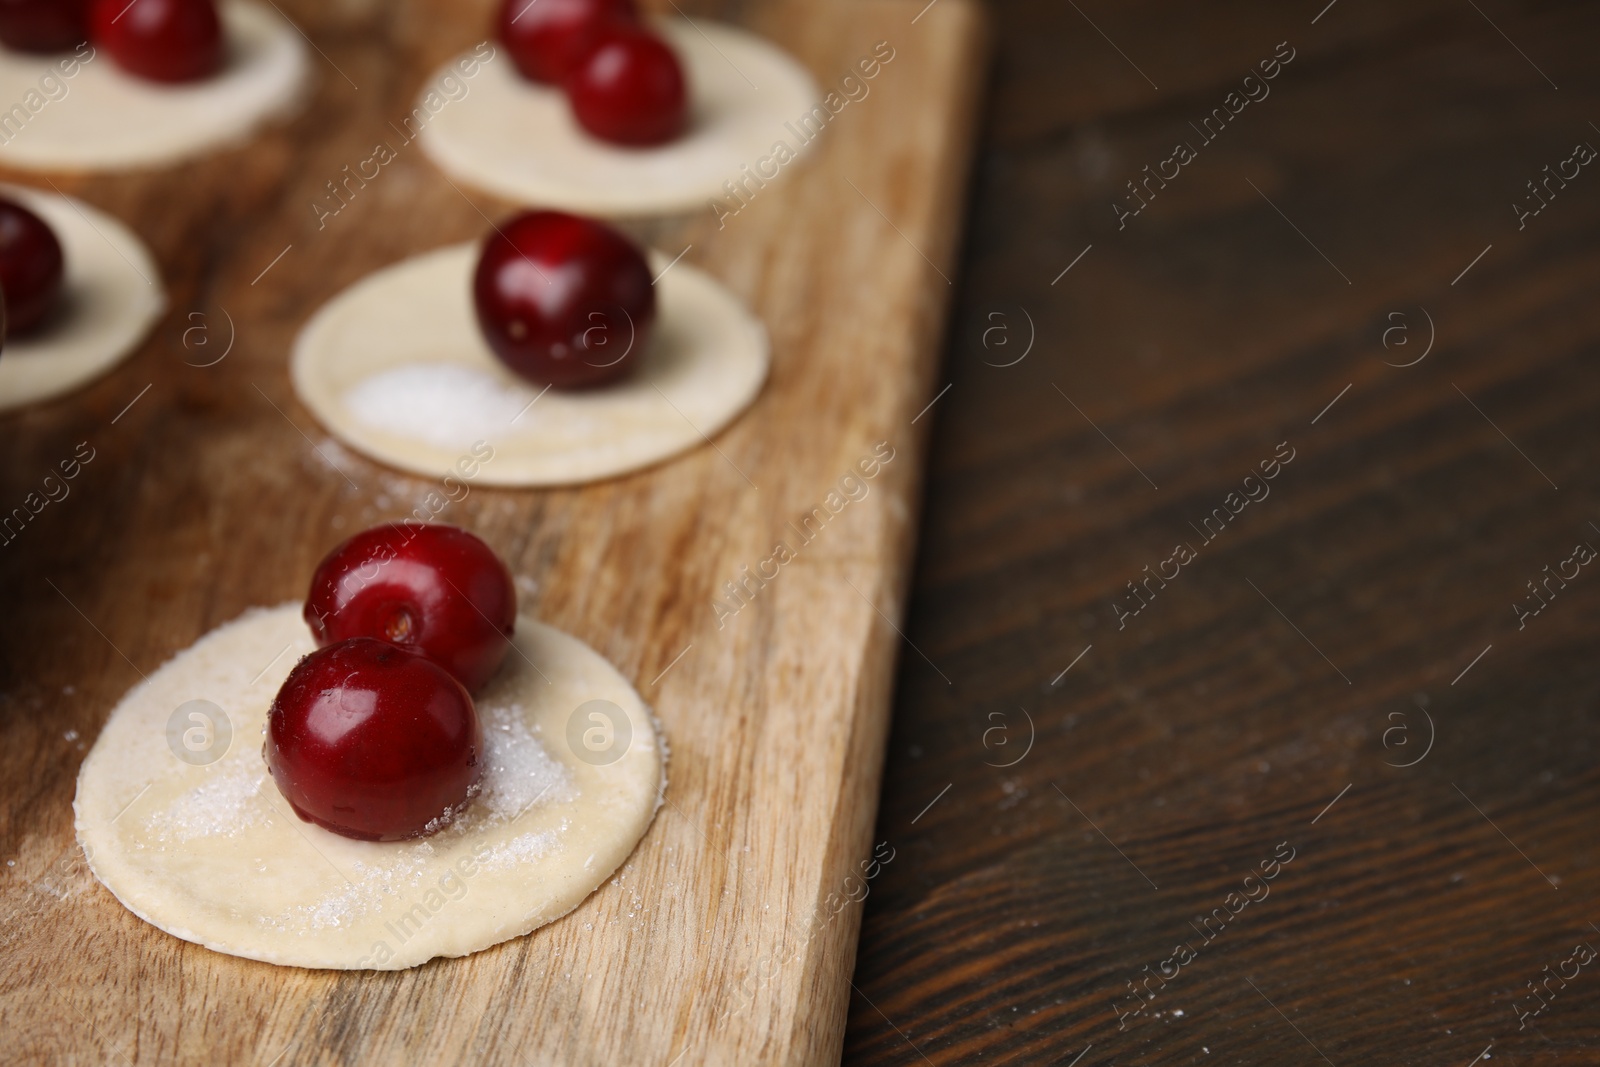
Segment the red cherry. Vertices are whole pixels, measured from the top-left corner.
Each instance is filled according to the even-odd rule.
[[[90,22],[93,41],[104,46],[116,63],[131,74],[159,82],[176,83],[195,81],[213,75],[222,67],[225,51],[222,27],[213,0],[95,0]]]
[[[478,321],[489,346],[509,368],[532,381],[560,388],[584,388],[610,383],[627,375],[646,344],[655,315],[655,294],[648,265],[640,251],[623,235],[595,221],[553,211],[535,211],[516,216],[486,240],[475,275],[474,294]]]
[[[522,76],[537,82],[560,85],[593,44],[602,28],[614,21],[634,22],[638,16],[633,0],[503,0],[498,19],[498,34]]]
[[[88,39],[88,0],[0,0],[0,42],[12,49],[35,53],[52,53],[68,51]]]
[[[60,244],[49,225],[31,211],[11,201],[0,199],[0,289],[4,290],[8,329],[11,336],[23,335],[37,328],[55,307],[62,285],[64,270],[64,259]]]
[[[364,840],[400,840],[437,830],[464,806],[480,777],[483,760],[482,730],[470,696],[455,678],[428,659],[382,641],[359,637],[311,653],[296,665],[270,706],[264,756],[278,788],[299,817],[343,836]]]
[[[621,145],[640,148],[662,144],[680,135],[688,122],[688,89],[683,69],[671,47],[642,27],[613,23],[600,33],[595,44],[565,82],[576,121],[596,137]]]
[[[316,569],[303,613],[320,647],[360,636],[386,641],[427,657],[454,675],[470,692],[477,692],[496,672],[508,651],[516,616],[516,592],[507,568],[484,542],[464,530],[447,525],[408,522],[383,525],[359,533],[334,549]]]

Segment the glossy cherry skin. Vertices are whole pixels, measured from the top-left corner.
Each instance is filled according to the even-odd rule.
[[[0,0],[0,43],[15,50],[36,53],[56,53],[70,50],[88,39],[88,0]]]
[[[477,692],[497,671],[508,652],[516,618],[516,595],[510,572],[483,540],[449,525],[406,522],[382,525],[357,534],[334,549],[316,569],[303,613],[320,647],[360,636],[386,641],[427,657],[451,673],[471,692]]]
[[[498,34],[520,73],[532,81],[560,86],[596,41],[601,30],[612,22],[635,22],[638,16],[633,0],[503,0],[498,17]]]
[[[22,336],[35,329],[46,319],[57,303],[62,286],[64,271],[64,258],[60,244],[49,225],[31,211],[11,201],[0,199],[0,287],[5,293],[7,327],[10,336]]]
[[[651,147],[670,141],[682,134],[688,122],[688,88],[684,71],[674,51],[659,38],[637,25],[613,24],[604,29],[591,49],[568,77],[565,85],[576,121],[587,131],[602,140],[628,147]]]
[[[656,314],[655,293],[645,256],[621,234],[595,221],[554,211],[535,211],[512,218],[487,238],[474,278],[474,296],[478,322],[491,349],[511,369],[534,383],[562,388],[583,388],[608,384],[628,375],[645,349]]]
[[[225,44],[221,22],[213,0],[95,0],[90,23],[92,38],[96,44],[104,47],[118,65],[134,75],[162,83],[183,83],[207,78],[221,69],[225,55]]]
[[[382,641],[360,637],[312,652],[293,669],[270,707],[264,756],[278,788],[299,817],[343,836],[364,840],[401,840],[439,829],[464,807],[480,777],[484,760],[481,726],[470,696],[455,678],[428,659]]]

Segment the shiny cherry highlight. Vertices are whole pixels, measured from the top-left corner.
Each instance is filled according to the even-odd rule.
[[[311,653],[293,669],[270,708],[264,755],[276,785],[299,817],[345,837],[388,842],[415,837],[441,829],[465,806],[479,780],[484,760],[481,726],[469,694],[451,674],[429,660],[390,643],[358,637]]]
[[[532,81],[560,86],[594,45],[603,29],[614,22],[635,22],[638,16],[633,0],[503,0],[497,22],[499,39],[504,43],[519,72]]]
[[[226,54],[223,29],[213,0],[95,0],[89,23],[93,41],[104,48],[121,68],[140,77],[163,83],[183,83],[204,79],[220,71]]]
[[[315,570],[303,615],[320,647],[360,636],[385,641],[424,656],[448,671],[472,692],[478,691],[497,671],[508,652],[516,618],[516,593],[509,570],[484,542],[466,531],[449,525],[406,522],[382,525],[359,533],[334,549]]]
[[[69,51],[88,39],[88,0],[0,0],[0,43],[11,49],[33,53],[55,53]]]
[[[0,199],[0,286],[5,298],[7,332],[10,337],[24,335],[38,328],[54,308],[59,298],[64,276],[64,258],[61,246],[50,226],[34,213],[12,201]]]
[[[681,135],[688,123],[688,84],[680,61],[669,45],[641,26],[613,23],[601,31],[587,54],[572,71],[565,84],[574,116],[582,127],[597,138],[625,147],[648,147],[663,144]]]
[[[474,278],[474,300],[478,321],[488,345],[510,369],[534,383],[562,388],[586,388],[612,383],[630,373],[646,346],[657,310],[650,269],[642,253],[621,234],[598,222],[559,212],[535,210],[510,219],[487,238]]]

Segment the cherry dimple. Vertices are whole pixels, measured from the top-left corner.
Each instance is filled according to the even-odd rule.
[[[269,709],[264,758],[279,790],[299,817],[340,835],[363,840],[392,841],[416,837],[440,829],[465,807],[479,782],[484,762],[481,725],[469,694],[451,674],[427,658],[390,643],[370,638],[356,638],[316,650],[296,664]]]
[[[95,44],[103,46],[121,68],[140,77],[164,83],[185,83],[210,77],[221,69],[226,53],[221,21],[213,0],[95,0],[89,24]]]
[[[512,371],[537,384],[576,389],[610,384],[630,374],[646,348],[656,314],[655,290],[644,254],[621,234],[598,222],[559,212],[535,210],[513,218],[488,236],[474,277],[474,299],[478,322],[489,347]]]
[[[470,691],[476,692],[495,674],[508,652],[516,618],[516,594],[509,571],[488,546],[469,532],[448,525],[405,522],[370,528],[339,545],[321,562],[314,575],[303,614],[320,646],[358,637],[381,639],[425,656],[453,674]]]
[[[383,627],[385,640],[397,644],[407,644],[416,637],[417,628],[414,616],[408,609],[401,607],[391,611]]]

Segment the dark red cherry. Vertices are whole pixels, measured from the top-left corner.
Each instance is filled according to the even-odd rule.
[[[67,52],[88,39],[88,0],[0,0],[0,43],[15,50],[36,53]]]
[[[382,641],[360,637],[311,652],[293,669],[270,707],[264,756],[278,788],[299,817],[343,836],[365,840],[399,840],[438,830],[463,808],[480,776],[484,759],[481,726],[470,696],[455,678],[428,659]]]
[[[633,0],[503,0],[498,17],[498,33],[523,77],[537,82],[560,85],[593,44],[604,27],[614,21],[634,22],[638,16]]]
[[[222,27],[213,0],[95,0],[90,23],[93,42],[104,47],[118,65],[131,74],[159,82],[178,83],[200,80],[216,73],[223,64],[225,49]]]
[[[449,525],[407,522],[382,525],[357,534],[337,547],[317,567],[303,613],[320,647],[357,637],[377,638],[422,654],[451,673],[471,692],[477,692],[494,674],[507,654],[516,619],[516,593],[509,571],[484,541],[465,531]]]
[[[602,140],[629,147],[648,147],[668,142],[683,133],[688,117],[688,89],[683,69],[675,53],[665,42],[638,25],[612,24],[605,28],[565,83],[575,118],[583,128]]]
[[[513,218],[488,237],[475,274],[474,293],[478,321],[489,346],[510,369],[533,382],[561,388],[584,388],[610,383],[628,374],[645,348],[655,316],[655,294],[648,265],[642,253],[625,237],[601,223],[559,212],[535,210]]]
[[[0,289],[4,289],[8,329],[10,336],[21,336],[38,327],[54,308],[61,290],[64,271],[64,259],[60,244],[50,227],[34,213],[12,201],[0,199]]]

